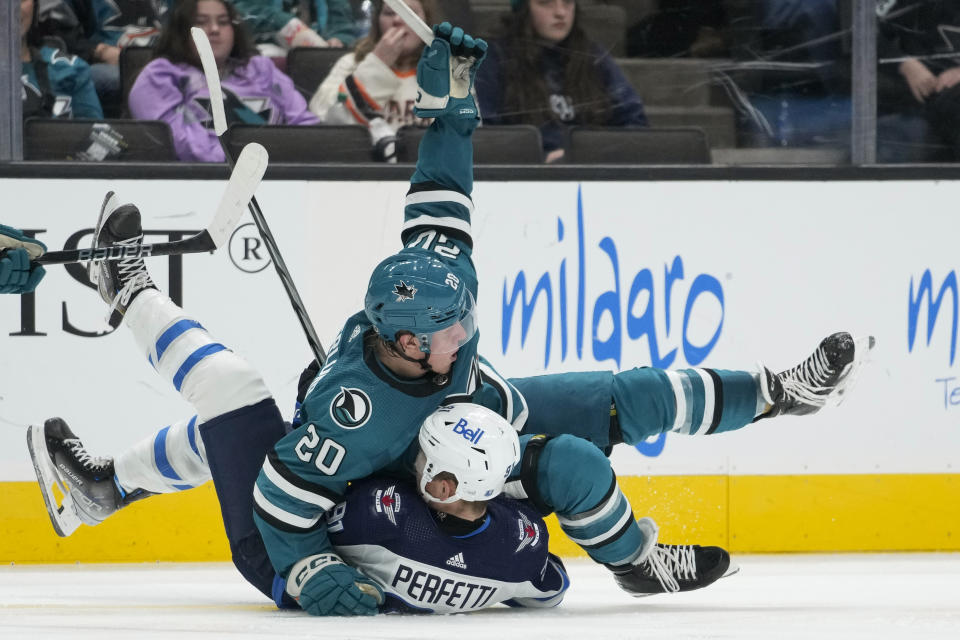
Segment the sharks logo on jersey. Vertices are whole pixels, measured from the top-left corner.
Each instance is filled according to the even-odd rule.
[[[255,124],[260,125],[280,123],[279,111],[275,112],[273,102],[269,96],[240,96],[223,86],[224,104],[225,114],[228,124]],[[203,118],[204,125],[212,128],[212,114],[209,97],[195,97],[194,101],[206,114]]]
[[[540,531],[539,526],[531,521],[524,513],[520,512],[518,521],[520,542],[514,553],[518,553],[528,546],[534,547],[538,544],[540,537]]]
[[[330,414],[335,423],[346,429],[356,429],[367,423],[372,413],[372,406],[369,396],[361,389],[341,387],[340,393],[335,396],[330,406]]]
[[[25,117],[29,116],[50,117],[54,118],[63,117],[72,118],[72,98],[68,95],[55,95],[48,106],[45,102],[43,91],[34,83],[30,79],[27,74],[22,74],[21,79],[21,94],[22,110]],[[44,109],[49,108],[49,113]]]

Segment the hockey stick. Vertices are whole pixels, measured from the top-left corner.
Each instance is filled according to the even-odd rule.
[[[385,3],[398,14],[406,25],[429,47],[433,42],[435,37],[432,28],[426,24],[422,18],[408,6],[404,0],[384,0]],[[457,67],[454,73],[463,78],[470,68],[469,64],[462,64]],[[461,62],[467,62],[466,58],[457,57],[457,60]]]
[[[252,217],[303,330],[314,356],[321,365],[325,364],[326,354],[311,322],[303,302],[281,255],[275,240],[269,228],[255,196],[250,199],[249,207]],[[227,127],[223,96],[218,69],[210,43],[204,31],[197,27],[192,27],[191,32],[203,69],[207,84],[215,131],[228,164],[232,165],[234,161],[228,147],[223,138]]]
[[[394,12],[398,14],[410,29],[428,46],[433,42],[434,37],[433,30],[403,1],[405,0],[383,0]]]
[[[244,148],[232,172],[225,191],[214,217],[206,228],[193,236],[173,242],[127,246],[121,245],[48,252],[31,261],[37,264],[61,264],[85,261],[98,261],[205,252],[215,250],[224,245],[238,222],[261,180],[267,167],[268,155],[264,147],[252,142]]]

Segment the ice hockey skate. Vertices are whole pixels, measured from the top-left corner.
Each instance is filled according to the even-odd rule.
[[[862,365],[866,360],[875,343],[873,336],[855,339],[848,332],[837,332],[823,339],[815,351],[797,366],[777,374],[761,365],[762,391],[765,400],[772,408],[759,418],[766,418],[781,415],[805,415],[814,413],[828,405],[835,406],[840,404],[852,387]]]
[[[125,493],[116,485],[113,458],[96,457],[91,455],[64,421],[58,417],[46,420],[43,427],[35,426],[29,427],[27,438],[28,447],[47,510],[56,533],[63,537],[69,536],[82,524],[97,525],[126,504],[150,494],[141,490]]]
[[[608,567],[613,571],[616,583],[625,591],[635,597],[641,597],[663,593],[669,593],[699,589],[707,586],[719,579],[736,573],[740,568],[732,563],[728,552],[721,548],[712,546],[655,544],[642,561],[625,567]]]
[[[91,282],[97,285],[100,295],[110,306],[108,312],[108,321],[111,327],[115,328],[119,325],[126,310],[139,292],[147,288],[156,288],[147,271],[143,258],[135,257],[109,261],[91,262],[88,266],[88,274]],[[139,209],[131,204],[120,205],[114,193],[110,191],[105,197],[94,234],[93,248],[112,245],[136,246],[144,243]]]
[[[708,586],[720,578],[732,575],[740,568],[731,562],[728,552],[718,547],[702,547],[698,545],[670,545],[657,543],[659,529],[655,521],[647,516],[636,521],[644,536],[644,541],[638,558],[628,565],[604,565],[614,573],[615,580],[622,589],[635,597],[694,590]]]

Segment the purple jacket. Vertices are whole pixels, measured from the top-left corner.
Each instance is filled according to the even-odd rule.
[[[128,102],[131,113],[137,119],[162,120],[170,126],[178,157],[183,161],[222,162],[225,158],[214,131],[209,105],[209,95],[203,73],[200,69],[187,64],[174,64],[162,57],[152,61],[142,70],[130,92]],[[222,81],[228,125],[234,123],[318,125],[318,120],[307,108],[306,101],[295,88],[290,78],[278,70],[268,58],[258,56],[250,59],[246,65],[235,68]]]

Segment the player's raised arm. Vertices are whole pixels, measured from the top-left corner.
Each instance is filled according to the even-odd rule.
[[[434,27],[435,37],[432,44],[425,48],[417,67],[418,93],[415,111],[420,118],[435,118],[420,142],[417,166],[406,201],[402,239],[405,247],[418,242],[420,247],[433,250],[441,234],[468,252],[472,247],[469,224],[474,205],[470,197],[473,181],[473,160],[472,133],[479,122],[479,113],[471,92],[476,72],[486,53],[487,43],[464,33],[462,29],[444,23]]]

